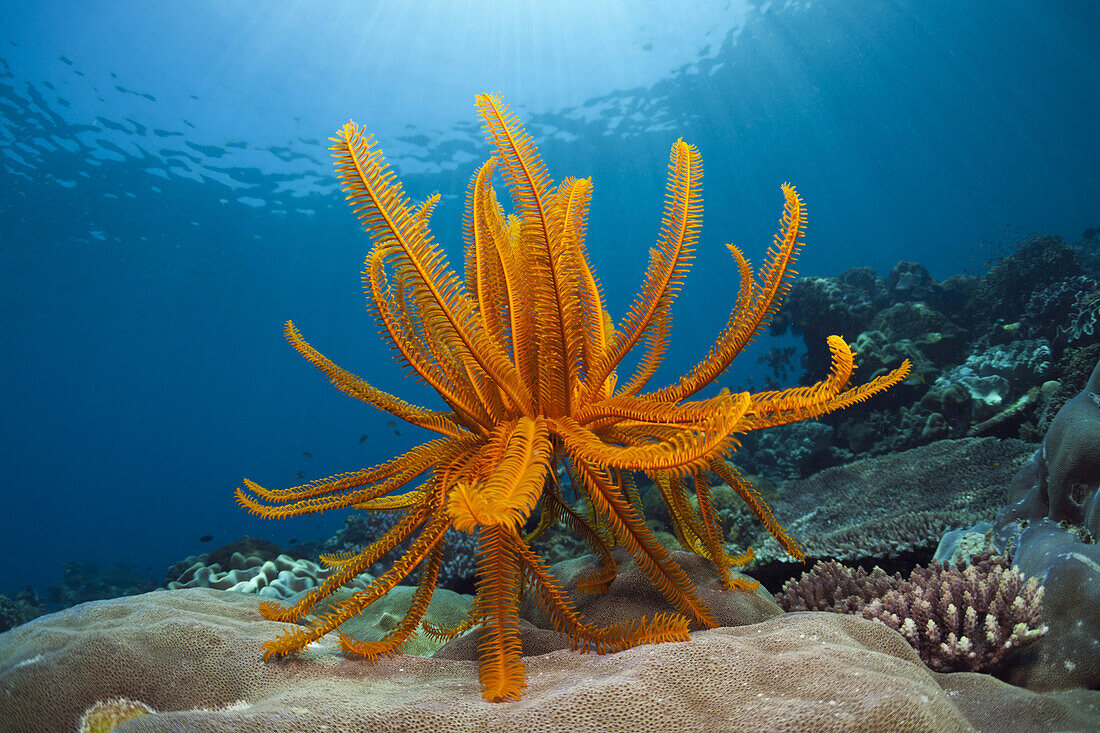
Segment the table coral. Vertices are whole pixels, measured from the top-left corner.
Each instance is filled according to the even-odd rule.
[[[847,562],[885,560],[913,550],[932,550],[946,530],[969,526],[983,519],[992,519],[1004,499],[1004,488],[1034,450],[1033,445],[1012,439],[970,438],[945,441],[827,469],[806,479],[786,482],[777,487],[778,498],[769,503],[784,516],[796,518],[787,525],[800,540],[808,557],[820,559],[835,559]],[[757,560],[762,563],[791,563],[789,557],[771,540],[758,534],[749,538],[756,547]]]

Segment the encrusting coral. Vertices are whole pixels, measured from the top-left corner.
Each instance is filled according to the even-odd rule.
[[[834,561],[820,562],[800,579],[787,581],[776,601],[787,611],[826,611],[859,615],[881,622],[902,634],[931,669],[941,672],[994,670],[1012,652],[1039,639],[1048,629],[1040,623],[1043,590],[1037,578],[1028,578],[1016,568],[1010,567],[1004,557],[985,554],[965,568],[933,562],[929,567],[916,567],[906,581],[899,574],[889,575],[876,566],[870,573],[862,568],[849,568]]]
[[[572,645],[605,653],[648,643],[687,640],[690,623],[710,629],[716,621],[685,573],[644,524],[632,471],[645,472],[660,486],[681,544],[710,561],[725,587],[751,589],[753,584],[728,572],[752,558],[726,554],[709,489],[709,472],[731,485],[789,554],[801,555],[761,498],[724,460],[738,447],[737,434],[818,416],[858,402],[905,379],[908,363],[859,387],[846,389],[854,367],[852,351],[839,335],[827,338],[833,366],[827,377],[816,385],[774,392],[728,394],[688,401],[720,375],[774,314],[786,289],[805,225],[804,205],[791,185],[782,185],[785,204],[781,229],[758,276],[738,248],[729,246],[740,275],[739,295],[725,327],[702,361],[674,384],[643,394],[668,348],[672,304],[694,259],[701,222],[701,162],[698,150],[679,139],[672,147],[664,215],[639,294],[619,327],[613,327],[584,245],[591,180],[568,178],[555,186],[523,125],[495,95],[478,95],[478,108],[494,152],[470,181],[465,214],[465,278],[453,272],[427,226],[438,195],[414,208],[373,140],[354,123],[345,124],[331,146],[347,198],[374,243],[362,274],[369,306],[398,361],[436,391],[449,408],[447,412],[415,406],[377,389],[318,353],[289,321],[285,333],[291,344],[343,392],[441,436],[381,465],[275,491],[246,480],[237,501],[252,513],[278,519],[343,508],[405,513],[393,528],[364,550],[323,558],[338,571],[288,609],[270,603],[261,607],[267,619],[292,623],[408,537],[415,537],[407,551],[372,584],[312,622],[264,645],[266,658],[291,655],[338,627],[420,567],[417,593],[406,617],[380,641],[362,642],[341,636],[346,652],[372,660],[398,653],[420,623],[436,583],[448,528],[479,534],[477,596],[465,623],[429,632],[447,638],[480,626],[479,675],[485,700],[519,699],[527,683],[519,634],[518,599],[532,591]],[[560,519],[581,537],[602,562],[581,584],[587,592],[603,592],[617,573],[610,547],[621,544],[677,611],[600,627],[580,616],[529,542]],[[489,182],[499,168],[509,188],[516,214],[506,217]],[[586,507],[575,511],[555,479],[562,464]],[[619,384],[615,370],[639,343],[644,349],[631,378]],[[420,486],[400,496],[389,495],[423,474]],[[688,498],[689,486],[698,498],[698,510]]]

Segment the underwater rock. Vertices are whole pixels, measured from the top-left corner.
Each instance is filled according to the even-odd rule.
[[[524,659],[530,681],[522,703],[488,703],[480,698],[476,663],[401,655],[373,663],[345,659],[330,636],[309,647],[299,658],[264,663],[257,649],[284,626],[260,618],[256,596],[195,589],[157,592],[85,605],[36,620],[0,636],[0,716],[11,733],[74,730],[83,711],[98,701],[118,697],[139,701],[157,711],[124,724],[129,732],[174,730],[282,733],[329,729],[388,731],[424,730],[546,732],[674,730],[680,733],[759,730],[770,725],[779,729],[850,732],[891,730],[970,731],[976,728],[1002,732],[1088,730],[1100,727],[1100,692],[1078,691],[1041,694],[1017,688],[982,673],[932,673],[900,635],[877,622],[844,615],[806,612],[781,615],[756,624],[694,633],[689,642],[651,645],[603,656],[563,650]]]
[[[1041,447],[1012,480],[1007,505],[998,513],[995,523],[995,544],[999,549],[1014,548],[1013,562],[1025,572],[1043,579],[1045,593],[1044,616],[1051,630],[1042,640],[1016,654],[1007,680],[1034,690],[1100,686],[1100,545],[1095,544],[1100,528],[1100,366],[1098,362],[1084,390],[1058,410]]]
[[[771,503],[774,512],[810,558],[874,562],[920,550],[930,554],[944,532],[991,519],[1004,501],[1009,480],[1034,452],[1034,445],[1012,439],[970,438],[941,441],[903,452],[865,459],[822,471],[809,478],[780,484],[778,498]],[[790,563],[794,562],[778,544],[758,534],[745,543],[755,547],[758,563]]]

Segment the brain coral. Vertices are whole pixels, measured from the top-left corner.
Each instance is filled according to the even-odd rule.
[[[33,621],[0,636],[0,718],[12,733],[73,730],[83,711],[99,700],[123,696],[159,711],[122,724],[120,733],[147,731],[382,731],[678,731],[948,731],[992,730],[1003,731],[1084,730],[1100,727],[1100,692],[1081,691],[1041,694],[1015,688],[983,674],[938,674],[927,669],[901,637],[883,625],[859,618],[825,613],[789,613],[752,625],[697,632],[689,642],[646,646],[607,656],[581,655],[568,649],[526,659],[531,684],[523,702],[498,706],[481,700],[471,662],[403,656],[368,664],[347,659],[325,638],[295,659],[263,664],[257,651],[260,641],[279,631],[278,624],[261,619],[256,596],[192,588],[87,604]]]

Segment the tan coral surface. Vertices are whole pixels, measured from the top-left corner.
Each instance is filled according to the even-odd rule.
[[[900,636],[878,623],[826,612],[785,614],[757,624],[696,632],[690,642],[645,646],[609,656],[584,655],[564,650],[526,659],[531,685],[522,702],[488,703],[481,699],[473,662],[405,656],[370,664],[345,658],[327,638],[306,651],[302,657],[268,664],[260,659],[258,642],[279,632],[281,625],[261,619],[255,596],[205,589],[165,591],[81,605],[37,620],[0,635],[0,719],[11,732],[74,730],[82,712],[96,701],[124,695],[161,711],[123,724],[118,731],[401,731],[740,731],[973,730],[1086,730],[1100,728],[1100,692],[1031,693],[979,674],[936,674],[927,669]]]

